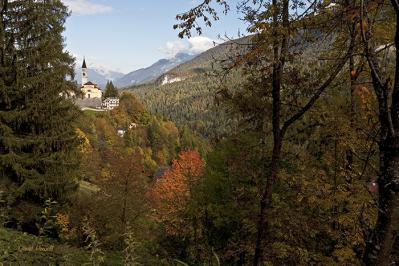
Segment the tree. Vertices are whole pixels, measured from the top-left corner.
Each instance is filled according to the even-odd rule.
[[[119,95],[118,89],[114,86],[112,81],[107,81],[106,87],[105,90],[103,97],[104,98],[117,98]]]
[[[23,199],[42,204],[46,199],[51,198],[59,202],[65,200],[69,192],[75,188],[77,183],[78,156],[74,156],[79,143],[73,124],[79,113],[77,108],[68,100],[60,95],[78,92],[76,85],[66,77],[73,76],[73,59],[64,49],[63,37],[64,25],[68,12],[67,8],[58,0],[44,1],[6,1],[1,1],[0,8],[0,113],[0,177],[2,181],[10,182],[14,198],[17,202]]]
[[[395,0],[390,0],[392,9],[383,8],[385,1],[362,1],[359,7],[361,32],[364,49],[364,55],[367,60],[373,87],[378,103],[379,133],[379,152],[380,164],[379,175],[377,180],[378,188],[378,218],[375,226],[369,234],[366,248],[364,253],[363,260],[366,265],[387,265],[392,264],[391,256],[396,239],[399,232],[399,3]],[[392,84],[390,76],[386,71],[380,62],[381,58],[378,53],[377,45],[381,44],[384,49],[389,48],[389,43],[381,43],[374,30],[376,26],[372,13],[375,17],[380,16],[388,18],[393,9],[396,26],[392,21],[391,25],[395,25],[394,31],[393,44],[396,49],[395,54],[394,80]],[[387,62],[388,58],[383,58],[382,62]],[[388,34],[388,42],[392,40]]]
[[[204,261],[209,261],[215,252],[219,257],[222,265],[247,265],[251,263],[253,251],[253,241],[256,236],[256,228],[258,204],[257,182],[260,176],[259,167],[261,162],[259,149],[254,148],[259,140],[254,135],[246,132],[245,136],[236,136],[223,140],[217,144],[207,157],[207,163],[203,176],[194,190],[193,197],[190,201],[189,217],[196,219],[198,235],[192,237],[198,240],[190,245],[188,250],[192,250],[191,254],[200,254],[192,257],[191,264],[199,264]]]
[[[340,24],[346,25],[345,10],[349,7],[344,3],[340,6],[339,13],[343,16],[331,17],[327,4],[322,1],[307,2],[298,0],[273,0],[271,1],[243,1],[242,9],[245,19],[249,24],[249,31],[254,34],[248,45],[248,51],[243,55],[233,59],[227,70],[241,68],[246,69],[248,83],[243,85],[241,91],[237,91],[222,87],[220,95],[231,102],[235,107],[252,126],[261,131],[263,135],[260,140],[263,150],[263,166],[262,170],[264,182],[260,192],[260,205],[257,237],[253,265],[260,265],[264,260],[265,251],[270,250],[270,217],[273,208],[272,203],[273,188],[279,178],[284,140],[287,133],[314,105],[326,90],[334,81],[345,65],[353,52],[355,45],[356,37],[341,40],[340,35],[350,29],[354,31],[354,25],[340,28]],[[332,46],[338,45],[347,47],[344,52],[327,50],[327,52],[315,53],[312,57],[306,59],[316,65],[319,64],[317,56],[325,54],[339,59],[331,62],[321,69],[309,68],[300,69],[297,65],[305,61],[305,54],[300,52],[306,47],[321,41],[318,33],[328,31],[327,27],[334,30],[337,36],[328,36]],[[191,36],[191,30],[195,29],[199,34],[202,30],[195,20],[199,17],[203,18],[206,26],[211,26],[210,18],[218,19],[216,11],[211,5],[212,1],[206,0],[186,13],[178,15],[177,19],[182,22],[174,27],[180,29],[179,37]],[[224,6],[225,11],[229,10],[228,1],[214,1]],[[273,139],[269,141],[270,131]],[[271,142],[271,147],[267,146]]]
[[[173,160],[171,169],[167,170],[160,179],[156,180],[151,193],[156,211],[157,220],[161,222],[165,225],[166,232],[171,235],[181,235],[185,233],[186,222],[184,218],[184,215],[191,192],[194,186],[198,181],[204,169],[204,163],[197,151],[184,151],[179,154],[178,160]]]
[[[100,230],[101,234],[108,237],[108,239],[118,240],[119,244],[122,244],[123,237],[127,232],[128,226],[133,226],[139,233],[140,221],[147,214],[147,210],[146,198],[141,195],[146,189],[147,182],[143,174],[144,170],[142,164],[142,157],[137,153],[127,150],[119,150],[116,146],[112,150],[105,151],[105,158],[107,165],[104,169],[106,172],[105,176],[98,181],[101,189],[97,196],[97,201],[95,204],[102,207],[97,209],[98,215],[100,221],[104,222],[106,226]],[[113,228],[111,231],[106,228]]]

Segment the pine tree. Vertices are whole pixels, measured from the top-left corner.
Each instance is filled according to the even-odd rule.
[[[106,85],[106,87],[105,92],[103,97],[105,98],[109,98],[118,97],[119,94],[117,88],[114,86],[112,81],[108,81]]]
[[[65,21],[68,15],[68,9],[58,0],[48,0],[26,1],[16,0],[14,1],[1,1],[0,12],[0,76],[0,180],[7,183],[16,201],[25,200],[37,203],[43,203],[48,197],[61,202],[66,198],[67,193],[76,187],[77,175],[76,171],[78,163],[75,154],[78,141],[73,124],[79,113],[77,108],[68,100],[60,95],[70,92],[77,92],[77,86],[66,77],[73,77],[73,58],[65,51],[62,34]]]

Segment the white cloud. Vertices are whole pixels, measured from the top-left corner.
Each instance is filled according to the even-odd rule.
[[[72,14],[81,15],[90,15],[106,13],[112,11],[112,7],[106,5],[100,4],[95,3],[89,0],[62,0],[65,4],[72,12]]]
[[[168,41],[165,46],[165,47],[161,49],[161,51],[168,55],[172,57],[178,53],[184,51],[186,51],[188,47],[187,43],[185,43],[182,41]]]
[[[198,54],[203,52],[214,47],[217,42],[207,37],[199,36],[197,37],[193,37],[187,40],[183,40],[171,41],[167,42],[165,46],[164,47],[160,49],[160,51],[171,57],[175,56],[176,54],[181,53]]]
[[[209,49],[214,47],[216,42],[213,40],[209,38],[199,36],[201,37],[195,37],[191,38],[188,40],[190,47],[190,51],[193,53],[200,53],[205,51]]]

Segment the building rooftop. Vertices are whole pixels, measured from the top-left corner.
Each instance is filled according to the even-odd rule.
[[[91,85],[97,87],[97,84],[90,81],[88,82],[87,82],[84,84],[82,85]]]

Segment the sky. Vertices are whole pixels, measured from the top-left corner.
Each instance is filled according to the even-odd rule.
[[[176,22],[175,18],[176,14],[186,11],[198,4],[200,0],[61,0],[68,6],[72,13],[66,23],[66,30],[64,34],[66,41],[66,49],[74,55],[79,62],[84,56],[90,65],[98,65],[108,69],[119,71],[125,73],[148,66],[162,58],[169,58],[179,52],[200,53],[214,46],[213,41],[220,42],[219,35],[237,36],[238,32],[245,33],[245,26],[236,11],[232,11],[226,16],[222,15],[221,20],[214,23],[213,28],[205,28],[201,37],[194,34],[192,38],[182,40],[177,37],[178,31],[172,29]]]

